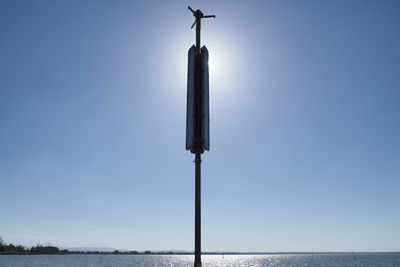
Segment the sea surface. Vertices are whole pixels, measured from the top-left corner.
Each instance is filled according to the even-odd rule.
[[[398,253],[346,253],[324,254],[296,254],[252,255],[203,255],[202,258],[203,267],[220,266],[227,267],[234,266],[247,267],[270,266],[278,267],[281,266],[308,266],[306,267],[337,266],[343,267],[350,266],[358,267],[365,266],[400,266],[400,252]],[[41,267],[64,267],[68,266],[81,267],[95,266],[114,267],[136,266],[141,267],[169,267],[173,266],[182,267],[186,267],[193,266],[193,256],[189,255],[89,255],[0,255],[0,267],[26,267],[30,266]]]

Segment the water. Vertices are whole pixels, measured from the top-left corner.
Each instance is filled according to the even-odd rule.
[[[276,267],[291,266],[295,267],[300,266],[315,267],[328,266],[349,267],[386,266],[400,266],[400,253],[338,253],[336,254],[300,254],[278,255],[225,255],[222,259],[222,255],[206,255],[202,256],[203,267],[232,267],[236,266],[245,267],[272,266]],[[0,255],[0,267],[57,267],[67,267],[65,266],[84,267],[96,266],[103,267],[130,267],[134,266],[143,267],[153,267],[157,266],[164,267],[186,267],[193,266],[193,256],[187,255],[82,255]]]

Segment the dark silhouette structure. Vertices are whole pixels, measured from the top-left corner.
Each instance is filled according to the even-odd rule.
[[[195,156],[195,255],[194,266],[198,267],[202,265],[201,260],[201,155],[205,150],[209,150],[209,121],[208,76],[208,51],[206,47],[201,48],[200,38],[201,26],[201,19],[208,18],[215,18],[215,15],[204,15],[199,9],[195,11],[190,7],[188,7],[195,17],[195,21],[191,28],[196,27],[196,45],[192,47],[189,51],[188,78],[187,120],[186,143],[186,149],[191,151]]]

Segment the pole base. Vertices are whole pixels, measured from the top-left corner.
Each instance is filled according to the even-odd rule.
[[[200,262],[201,263],[196,263],[195,262],[194,267],[202,267],[202,263]]]

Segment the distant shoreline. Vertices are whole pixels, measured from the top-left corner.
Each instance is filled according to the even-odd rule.
[[[21,245],[5,244],[0,236],[0,255],[75,255],[79,254],[90,255],[159,255],[194,255],[194,252],[181,250],[163,250],[153,251],[147,250],[143,251],[131,250],[120,250],[111,248],[107,251],[103,250],[106,248],[100,248],[80,247],[65,249],[61,249],[56,246],[39,244],[30,248]],[[310,255],[333,254],[350,254],[381,253],[400,253],[400,251],[374,252],[367,252],[369,251],[361,252],[352,251],[344,252],[323,252],[325,251],[313,252],[248,252],[217,251],[216,251],[212,252],[203,252],[202,255]]]

